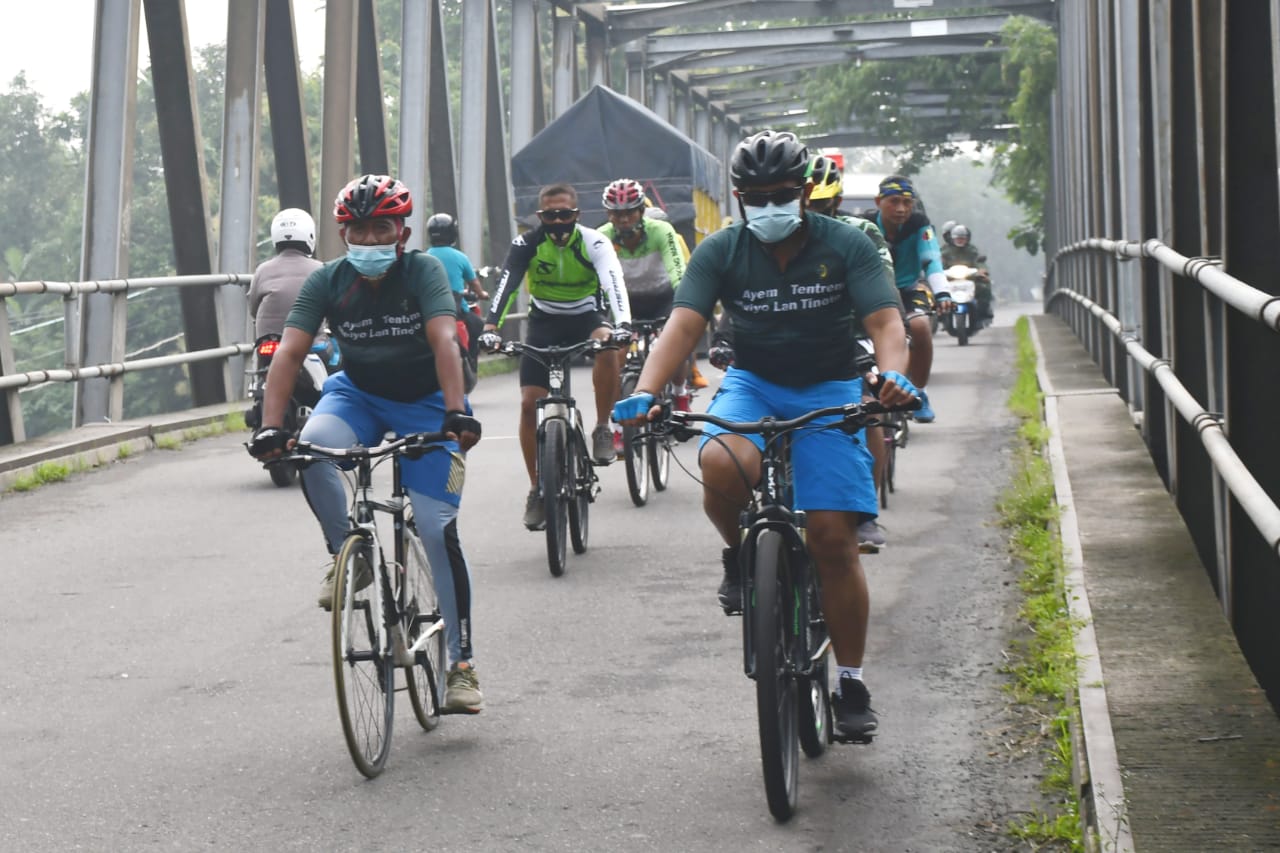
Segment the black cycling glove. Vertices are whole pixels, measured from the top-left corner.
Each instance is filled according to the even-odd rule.
[[[478,439],[482,433],[482,427],[479,420],[463,411],[458,409],[447,412],[441,427],[441,432],[452,433],[460,437],[462,433],[467,432],[473,433]]]
[[[287,448],[287,444],[292,436],[288,431],[277,427],[264,427],[255,431],[251,440],[247,446],[249,454],[258,459],[277,451],[284,452]]]

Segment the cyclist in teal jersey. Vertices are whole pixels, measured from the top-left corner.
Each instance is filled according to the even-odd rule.
[[[914,419],[922,423],[930,423],[936,418],[925,391],[932,365],[932,336],[928,314],[936,299],[937,310],[945,314],[952,309],[947,280],[942,270],[941,255],[933,227],[925,213],[915,211],[916,190],[908,178],[893,174],[881,181],[876,199],[877,209],[868,214],[884,234],[893,255],[897,284],[907,316],[911,342],[911,353],[908,374],[921,393],[922,405],[914,414]],[[922,275],[927,279],[928,289],[917,286]]]
[[[447,676],[444,708],[474,714],[484,707],[471,645],[471,582],[456,527],[466,464],[462,454],[480,439],[481,428],[464,396],[461,356],[456,333],[456,309],[442,264],[425,253],[404,249],[412,230],[404,222],[414,209],[410,191],[401,181],[386,175],[366,175],[347,183],[334,202],[334,216],[348,253],[312,272],[305,282],[285,322],[284,333],[268,374],[261,426],[254,434],[248,450],[262,461],[278,457],[294,440],[281,426],[291,383],[325,319],[343,352],[343,370],[327,378],[321,398],[302,431],[301,439],[326,447],[374,446],[387,433],[445,432],[454,436],[445,449],[402,464],[402,473],[440,601],[452,666]],[[302,473],[304,496],[321,526],[330,554],[337,552],[348,532],[348,502],[341,475],[332,465],[309,465]],[[331,609],[335,570],[331,559],[318,597],[321,608]]]
[[[602,195],[602,204],[610,220],[600,227],[600,233],[612,240],[621,265],[633,317],[650,320],[668,316],[672,309],[675,289],[684,273],[685,257],[682,252],[679,234],[669,222],[646,217],[645,213],[648,200],[640,183],[632,179],[622,178],[608,184]],[[686,369],[683,365],[672,381],[677,390],[674,401],[677,409],[688,411],[690,406],[690,393],[685,387]]]
[[[497,284],[485,324],[483,344],[492,349],[502,342],[495,333],[512,303],[522,280],[527,279],[530,301],[525,342],[540,347],[577,343],[587,338],[628,340],[631,315],[623,274],[611,241],[598,231],[578,224],[577,190],[567,184],[551,184],[539,192],[538,227],[513,239]],[[536,452],[536,402],[549,393],[547,367],[528,355],[520,363],[521,402],[519,435],[530,486],[523,522],[530,531],[545,527],[544,505],[537,491]],[[609,464],[617,457],[609,424],[609,412],[619,392],[621,359],[616,349],[597,353],[593,369],[597,422],[592,434],[592,456],[597,464]],[[604,308],[606,301],[613,316],[612,326],[606,318]]]
[[[693,252],[675,299],[675,308],[640,377],[637,393],[618,403],[613,414],[621,422],[638,424],[657,413],[655,395],[699,340],[718,300],[734,325],[736,357],[708,411],[733,421],[747,421],[769,416],[788,418],[819,407],[858,401],[863,385],[856,371],[854,325],[859,319],[875,342],[877,364],[882,372],[880,398],[888,405],[906,405],[915,389],[902,373],[907,363],[906,341],[896,296],[872,240],[851,225],[805,211],[809,150],[791,133],[766,130],[744,140],[732,153],[730,172],[743,221],[710,234]],[[796,508],[807,512],[807,545],[821,578],[822,602],[838,668],[838,686],[832,702],[837,726],[849,737],[869,737],[879,725],[862,678],[869,599],[856,541],[860,513],[876,514],[877,500],[863,437],[828,429],[811,433],[793,444],[792,466]],[[740,513],[748,504],[761,468],[759,440],[707,428],[698,454],[704,483],[703,508],[724,541],[724,575],[717,595],[725,612],[741,612],[742,590],[737,570]]]

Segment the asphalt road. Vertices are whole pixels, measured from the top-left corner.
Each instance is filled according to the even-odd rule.
[[[914,428],[887,514],[889,549],[865,560],[872,590],[872,630],[865,670],[882,731],[870,747],[837,746],[801,767],[800,811],[788,825],[776,825],[767,812],[760,776],[752,684],[741,674],[740,620],[722,616],[715,603],[720,547],[701,513],[699,486],[673,467],[671,488],[640,510],[630,505],[620,464],[602,471],[604,490],[593,507],[590,548],[557,580],[547,571],[542,537],[519,525],[527,486],[514,436],[515,376],[486,377],[472,398],[487,435],[471,456],[461,528],[475,583],[475,646],[487,708],[478,718],[447,717],[434,733],[420,732],[401,693],[389,765],[380,779],[364,781],[348,760],[336,713],[328,652],[328,622],[313,600],[326,557],[299,491],[276,489],[232,435],[147,454],[0,502],[0,575],[10,596],[0,627],[6,665],[0,690],[0,850],[259,849],[965,851],[1021,849],[1003,831],[1008,822],[1039,803],[1037,766],[1016,744],[999,666],[1015,628],[1017,570],[1007,558],[993,507],[1007,479],[1014,423],[1005,406],[1012,370],[1012,307],[1001,306],[1001,323],[960,349],[951,338],[938,341],[931,395],[939,421]],[[579,370],[574,387],[589,411],[589,376]],[[679,455],[691,467],[692,446]]]

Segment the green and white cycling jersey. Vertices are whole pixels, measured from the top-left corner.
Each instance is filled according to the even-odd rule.
[[[630,309],[621,266],[611,240],[595,229],[578,225],[564,247],[556,245],[541,226],[515,238],[512,242],[491,302],[486,323],[499,326],[511,306],[522,279],[526,279],[532,305],[540,311],[550,315],[574,315],[603,310],[607,302],[615,324],[631,322]]]
[[[606,223],[600,227],[599,232],[612,241],[624,274],[626,289],[631,296],[637,298],[649,298],[665,295],[678,285],[684,274],[685,264],[680,248],[677,231],[668,222],[646,219],[641,222],[642,241],[634,250],[627,248],[618,241],[613,223]]]
[[[880,228],[872,221],[860,217],[839,214],[835,218],[852,225],[860,230],[870,238],[875,245],[889,281],[896,286],[895,272],[892,252]]]

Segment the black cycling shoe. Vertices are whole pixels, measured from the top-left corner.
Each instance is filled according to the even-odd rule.
[[[878,719],[875,713],[870,707],[870,694],[864,683],[860,680],[844,674],[840,679],[838,691],[831,697],[835,726],[840,740],[869,743],[878,729]]]
[[[738,561],[739,548],[724,548],[722,554],[722,562],[724,566],[724,574],[718,590],[718,596],[719,602],[726,615],[740,614],[743,609],[743,596],[741,572]]]

